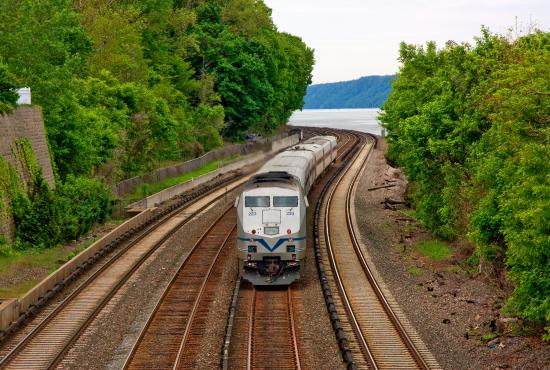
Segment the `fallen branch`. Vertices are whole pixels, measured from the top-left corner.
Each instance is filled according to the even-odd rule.
[[[397,185],[395,184],[391,184],[389,185],[379,186],[371,188],[366,189],[369,191],[378,190],[378,189],[394,187]]]

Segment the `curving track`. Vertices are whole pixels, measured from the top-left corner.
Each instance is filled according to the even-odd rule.
[[[243,282],[236,288],[232,312],[230,316],[224,349],[222,367],[226,369],[301,369],[303,365],[300,356],[300,344],[295,317],[307,317],[303,313],[299,315],[294,311],[298,305],[293,303],[299,297],[299,293],[290,288],[255,289],[251,284]],[[338,137],[338,153],[337,162],[341,162],[358,142],[358,136],[353,133],[321,128],[308,128],[304,130],[311,135],[333,135]]]
[[[342,170],[328,192],[322,213],[320,243],[324,244],[323,263],[330,267],[327,274],[335,293],[334,302],[339,312],[348,318],[341,322],[353,354],[352,367],[376,369],[419,368],[438,368],[438,364],[409,324],[369,264],[368,256],[356,237],[352,207],[353,192],[375,142],[372,136],[328,129],[308,129],[312,134],[337,135],[339,153],[336,161]],[[234,249],[236,214],[229,208],[202,236],[173,277],[141,333],[123,367],[129,369],[177,369],[196,368],[208,322],[209,307],[216,298],[216,289],[221,282],[217,278]],[[56,367],[71,347],[110,300],[137,270],[176,230],[223,198],[225,194],[248,180],[246,176],[224,187],[213,190],[184,209],[171,212],[149,227],[83,283],[56,308],[0,362],[0,369],[43,369]],[[293,289],[256,289],[247,283],[241,283],[236,295],[234,318],[224,348],[224,367],[248,369],[301,369],[299,334],[297,330]]]
[[[223,198],[227,192],[241,185],[249,178],[245,176],[227,186],[215,189],[182,210],[170,213],[159,221],[145,230],[140,236],[119,252],[107,263],[84,282],[71,294],[0,361],[0,369],[45,369],[55,367],[73,344],[87,328],[90,323],[121,287],[150,256],[176,231],[182,226]]]
[[[357,239],[354,228],[352,212],[351,196],[358,178],[375,143],[374,137],[366,136],[361,148],[341,175],[337,178],[326,199],[323,224],[324,234],[321,241],[327,246],[323,261],[330,266],[333,283],[339,294],[338,306],[348,316],[347,331],[356,365],[361,368],[381,369],[416,368],[426,369],[438,367],[437,363],[396,306],[395,302],[385,297],[390,294],[382,288],[376,276],[370,268],[363,250]]]

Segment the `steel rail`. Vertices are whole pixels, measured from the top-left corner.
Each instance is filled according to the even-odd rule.
[[[357,184],[357,180],[361,172],[361,170],[365,165],[369,156],[367,155],[364,162],[362,163],[361,168],[354,176],[348,189],[346,196],[346,220],[349,234],[350,234],[354,249],[365,274],[383,307],[398,333],[421,369],[428,369],[430,368],[421,353],[420,353],[405,329],[386,298],[380,286],[367,262],[359,244],[351,216],[351,196]]]
[[[225,216],[232,210],[232,207],[228,207],[200,237],[197,241],[188,255],[181,263],[169,282],[162,295],[157,302],[153,310],[144,326],[141,330],[138,338],[134,343],[126,359],[122,368],[124,369],[128,369],[133,359],[141,344],[143,339],[151,325],[158,311],[164,302],[171,289],[178,279],[179,274],[187,265],[191,257],[197,250],[200,245],[223,218]],[[194,303],[193,309],[195,309],[198,302],[213,268],[222,250],[226,245],[236,226],[231,229],[231,230],[226,236],[218,250],[215,257],[208,268],[206,276],[201,285],[200,292]],[[186,333],[191,321],[189,319],[186,326]],[[176,364],[171,367],[175,368]]]
[[[395,329],[401,340],[418,366],[423,369],[429,369],[429,366],[422,355],[418,350],[397,316],[391,307],[375,277],[368,265],[359,244],[353,225],[351,217],[351,196],[357,184],[357,180],[365,165],[373,147],[371,146],[358,171],[354,174],[346,193],[346,223],[354,251],[360,263],[362,269],[384,311]],[[357,160],[360,152],[358,152],[347,167],[338,178],[336,182],[333,186],[329,194],[325,211],[325,237],[327,245],[327,251],[329,259],[340,295],[351,324],[361,347],[365,355],[369,367],[375,369],[379,368],[373,354],[368,345],[368,341],[365,337],[357,318],[353,310],[351,302],[345,290],[344,283],[339,271],[334,252],[330,232],[330,212],[334,194],[349,171],[354,161]],[[371,142],[376,139],[371,136]],[[367,144],[363,143],[362,149]]]
[[[289,285],[287,292],[288,292],[288,304],[290,321],[292,338],[295,356],[296,368],[297,370],[301,370],[301,364],[299,355],[299,351],[297,338],[295,325],[294,314],[294,310],[292,298],[292,289]]]
[[[185,208],[202,200],[228,184],[221,184],[180,207],[169,212],[152,225],[148,227],[126,246],[122,249],[105,264],[90,276],[67,297],[14,348],[0,361],[0,369],[8,367],[9,363],[15,360],[16,356],[29,346],[35,337],[46,328],[46,326],[74,301],[82,292],[86,288],[92,284],[99,276],[121,259],[121,257],[137,245],[151,232],[157,229],[173,217],[181,212]],[[61,359],[76,340],[119,289],[150,256],[156,250],[178,230],[196,216],[216,202],[223,198],[226,194],[221,194],[216,197],[187,217],[182,220],[156,243],[145,254],[141,256],[115,285],[111,291],[103,298],[96,303],[98,303],[94,310],[86,317],[83,323],[70,337],[68,341],[54,356],[52,360],[48,361],[46,368],[53,368]],[[243,180],[237,180],[232,183],[239,183]]]
[[[291,290],[293,289],[289,285],[286,290],[286,300],[283,301],[277,300],[277,304],[285,304],[284,308],[289,324],[288,330],[290,338],[287,338],[292,349],[292,356],[290,357],[293,364],[294,369],[301,370],[301,363],[295,324],[293,300]],[[254,369],[254,358],[258,355],[256,352],[261,349],[255,348],[254,341],[256,333],[255,329],[258,315],[258,291],[254,286],[252,289],[252,303],[250,308],[249,317],[248,345],[247,346],[247,369],[250,370]],[[287,368],[285,364],[280,363],[277,365],[281,368]],[[279,350],[284,350],[284,347],[278,346]],[[277,319],[276,314],[273,320]],[[272,360],[276,361],[277,357]],[[267,292],[268,294],[273,292]]]
[[[359,149],[348,163],[343,171],[339,173],[328,195],[325,211],[325,239],[327,246],[327,251],[330,263],[338,290],[342,299],[345,310],[363,353],[368,364],[373,370],[377,370],[378,368],[377,364],[369,347],[367,340],[363,334],[359,323],[355,315],[349,298],[345,290],[341,276],[337,266],[330,235],[330,226],[329,215],[333,197],[335,192],[342,180],[346,175],[353,162],[356,160],[360,152]],[[361,149],[366,144],[362,141]]]
[[[237,227],[236,224],[228,234],[226,238],[223,242],[216,255],[214,260],[210,266],[206,276],[202,284],[197,298],[193,306],[192,311],[186,325],[185,331],[181,341],[176,360],[172,370],[176,370],[179,366],[189,335],[192,324],[195,317],[198,306],[203,297],[207,282],[210,278],[214,266],[218,260],[223,248],[225,247],[230,237],[234,232]]]
[[[252,286],[253,293],[252,302],[250,310],[249,322],[248,343],[247,350],[248,348],[247,357],[247,370],[253,370],[252,364],[253,356],[252,358],[253,350],[253,344],[254,322],[254,315],[256,303],[256,289]]]
[[[229,370],[229,358],[231,341],[231,337],[234,329],[235,323],[235,318],[238,301],[239,292],[242,281],[240,275],[236,280],[236,282],[229,310],[229,315],[228,322],[226,328],[226,333],[224,338],[224,342],[222,350],[222,357],[221,366],[222,370]]]
[[[334,297],[329,282],[329,278],[324,266],[319,228],[323,204],[327,194],[329,192],[334,181],[343,170],[345,166],[340,166],[333,172],[323,186],[313,213],[313,235],[314,241],[313,245],[314,249],[316,265],[323,295],[328,313],[339,348],[344,362],[348,370],[357,370],[357,365],[352,352],[348,338],[342,326],[342,321],[338,312]],[[354,139],[347,149],[339,144],[338,151],[346,158],[352,156],[358,149],[361,140],[357,133],[352,131],[346,131]]]

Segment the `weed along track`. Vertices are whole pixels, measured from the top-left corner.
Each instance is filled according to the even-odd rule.
[[[334,300],[337,308],[347,320],[343,325],[353,357],[353,365],[362,368],[380,369],[413,368],[429,369],[439,367],[433,356],[429,353],[418,336],[392,301],[387,298],[388,292],[384,290],[369,265],[355,233],[352,213],[351,196],[360,173],[364,166],[375,141],[372,137],[368,137],[350,163],[336,179],[326,198],[319,227],[322,231],[320,237],[323,263],[330,267],[329,278],[334,291],[338,292],[338,297]]]
[[[235,189],[247,180],[246,176],[223,187],[216,187],[186,206],[183,210],[175,207],[163,216],[157,217],[152,225],[148,225],[140,236],[119,252],[107,263],[84,282],[57,307],[3,358],[0,364],[0,368],[13,369],[43,369],[55,367],[63,358],[72,345],[87,329],[89,325],[102,309],[125,283],[163,243],[181,227],[192,219],[201,215],[206,210],[221,201],[225,201],[226,192]]]

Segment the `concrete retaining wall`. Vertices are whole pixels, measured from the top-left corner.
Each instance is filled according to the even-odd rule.
[[[296,144],[299,140],[299,136],[300,135],[296,134],[294,135],[285,137],[278,140],[272,142],[271,153],[275,153],[292,145]]]
[[[19,305],[17,299],[9,299],[0,302],[0,330],[6,329],[9,325],[19,317]]]

